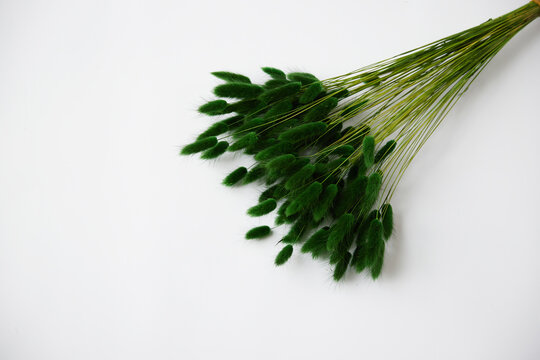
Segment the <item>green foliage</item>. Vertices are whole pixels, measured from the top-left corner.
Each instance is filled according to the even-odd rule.
[[[228,150],[231,151],[237,151],[253,145],[257,143],[258,139],[258,136],[256,132],[252,131],[251,131],[242,136],[242,137],[230,146]]]
[[[219,97],[230,98],[247,99],[251,99],[256,98],[263,92],[263,88],[259,85],[237,82],[231,82],[216,86],[214,90],[214,94]]]
[[[284,72],[278,69],[271,67],[261,67],[262,71],[269,75],[274,79],[276,79],[281,80],[281,79],[285,80],[286,78],[286,76]]]
[[[215,100],[206,103],[199,107],[198,110],[201,113],[208,115],[221,115],[227,106],[227,102],[224,100]]]
[[[355,150],[353,146],[349,145],[342,145],[340,146],[339,146],[332,151],[332,154],[335,155],[346,157],[349,157],[354,151]]]
[[[312,83],[320,81],[313,75],[308,73],[300,72],[292,72],[287,75],[287,78],[292,81],[300,82],[303,85],[308,85]]]
[[[311,138],[315,137],[324,133],[327,127],[326,123],[320,122],[313,122],[300,125],[285,131],[280,134],[278,138],[280,140],[295,143]]]
[[[261,194],[258,199],[259,203],[260,203],[268,199],[273,199],[273,195],[278,185],[275,185],[268,188],[264,191]]]
[[[243,167],[239,167],[233,171],[225,177],[222,183],[227,186],[232,186],[236,184],[246,176],[247,172],[247,168]]]
[[[374,155],[375,141],[373,136],[366,136],[363,140],[362,148],[364,157],[364,160],[366,168],[370,168],[373,165],[374,161]]]
[[[229,130],[232,130],[242,125],[243,124],[244,116],[242,115],[237,115],[228,118],[224,120],[221,121],[226,124]]]
[[[227,141],[221,141],[217,143],[217,144],[210,148],[204,151],[201,156],[202,159],[213,159],[218,157],[224,153],[227,149],[229,145]]]
[[[354,217],[351,213],[346,213],[339,217],[332,227],[330,228],[330,232],[327,243],[327,251],[333,251],[337,249],[340,243],[350,232],[354,224]]]
[[[311,102],[316,99],[318,95],[322,93],[325,90],[320,82],[315,82],[308,86],[306,89],[299,98],[299,103],[302,104],[306,104]]]
[[[222,71],[218,71],[216,72],[212,72],[211,74],[218,78],[227,82],[237,83],[251,83],[250,79],[247,77],[243,75],[230,72]]]
[[[383,238],[383,224],[377,219],[373,219],[369,227],[367,244],[366,245],[368,254],[367,255],[367,263],[370,269],[371,274],[373,279],[376,279],[380,274],[383,265],[383,261],[385,248],[385,242]]]
[[[311,164],[306,164],[299,170],[289,177],[285,184],[285,188],[288,190],[293,190],[301,186],[310,179],[313,174],[315,170],[315,166]]]
[[[293,246],[289,244],[289,245],[284,246],[281,250],[277,255],[274,262],[276,266],[278,266],[282,265],[288,261],[288,260],[291,256],[293,252]]]
[[[214,136],[206,138],[200,139],[194,142],[183,147],[180,153],[180,154],[184,155],[188,155],[200,152],[205,150],[211,148],[217,144],[217,138]]]
[[[338,99],[332,97],[325,100],[319,104],[308,110],[304,117],[304,122],[311,122],[318,121],[326,119],[331,110],[335,108],[338,103]]]
[[[297,94],[300,90],[301,86],[301,82],[292,82],[270,89],[266,90],[259,98],[262,102],[269,104]]]
[[[206,130],[202,133],[199,135],[197,139],[201,139],[212,136],[216,136],[224,133],[228,131],[228,127],[226,123],[222,121],[213,124]]]
[[[271,234],[271,228],[268,226],[259,226],[251,229],[246,233],[245,238],[248,239],[257,239],[266,237]]]
[[[389,204],[384,204],[381,209],[382,219],[384,237],[387,239],[391,236],[393,229],[393,210],[391,205]]]
[[[248,208],[247,214],[254,217],[262,216],[269,213],[273,211],[277,206],[276,200],[275,200],[271,198],[265,200],[254,206],[249,209]]]
[[[374,159],[374,163],[378,163],[385,159],[396,147],[396,141],[394,140],[390,140],[377,152]]]

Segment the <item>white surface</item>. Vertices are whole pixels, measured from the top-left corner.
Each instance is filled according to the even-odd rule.
[[[538,90],[540,47],[540,21],[536,21],[511,41],[486,69],[412,164],[393,201],[397,222],[380,281],[374,282],[364,276],[348,275],[343,284],[332,283],[330,266],[295,253],[287,265],[277,269],[272,264],[279,236],[255,243],[243,240],[244,231],[266,220],[249,219],[244,212],[259,196],[256,186],[229,190],[219,184],[224,175],[246,159],[229,157],[215,163],[177,156],[178,150],[210,123],[194,111],[210,94],[217,81],[208,72],[219,70],[239,71],[262,82],[261,66],[310,71],[323,78],[349,71],[477,24],[523,5],[522,1],[499,0],[463,1],[226,1],[2,1],[0,5],[0,344],[0,360],[56,359],[540,359],[540,226],[538,221],[540,193]]]

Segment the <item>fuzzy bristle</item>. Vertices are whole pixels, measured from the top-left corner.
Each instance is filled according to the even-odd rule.
[[[183,147],[180,153],[180,154],[184,155],[188,155],[197,153],[205,150],[211,148],[217,144],[217,138],[214,136],[205,138],[196,141]]]
[[[201,139],[212,136],[216,136],[224,133],[228,131],[228,127],[226,123],[222,121],[220,121],[211,125],[209,128],[199,135],[197,139]]]
[[[257,143],[258,137],[257,133],[253,131],[249,132],[244,135],[230,146],[228,150],[231,151],[237,151],[253,145]]]
[[[396,141],[394,140],[390,140],[382,147],[380,149],[376,154],[374,158],[374,163],[378,163],[385,159],[396,147]]]
[[[303,85],[308,85],[312,83],[320,81],[315,77],[315,76],[309,73],[299,72],[294,72],[287,74],[287,78],[292,81],[302,82],[300,83]]]
[[[244,178],[243,183],[246,184],[251,183],[263,177],[266,173],[266,168],[263,166],[259,164],[254,167],[250,170],[248,172]]]
[[[281,79],[285,80],[286,78],[286,76],[284,72],[283,71],[276,68],[270,67],[261,67],[262,71],[269,75],[274,79]]]
[[[218,78],[227,82],[233,82],[246,83],[250,84],[251,82],[249,78],[243,75],[235,73],[223,71],[218,71],[216,72],[212,72],[211,74]]]
[[[257,239],[266,237],[271,234],[271,228],[268,226],[259,226],[251,229],[245,234],[245,238],[248,239]]]
[[[281,249],[281,250],[277,255],[274,262],[276,266],[278,266],[282,265],[288,261],[288,260],[291,256],[293,252],[293,247],[290,243]]]
[[[271,212],[277,207],[277,204],[275,199],[270,198],[265,200],[254,206],[249,209],[248,208],[247,214],[254,217],[262,216]]]
[[[213,93],[217,96],[227,98],[250,99],[256,98],[263,92],[263,88],[258,85],[239,82],[231,82],[216,86]]]
[[[327,251],[333,251],[337,249],[340,243],[349,233],[351,231],[354,224],[354,217],[351,213],[346,213],[339,217],[334,225],[330,228],[330,232],[327,243]]]
[[[285,131],[280,134],[278,138],[283,141],[287,141],[293,143],[299,142],[320,135],[324,133],[327,128],[326,124],[322,122],[313,122],[300,125]]]
[[[227,102],[224,100],[219,99],[221,100],[216,100],[208,102],[205,104],[201,105],[198,109],[199,112],[210,116],[223,114],[223,109],[224,111],[227,106]]]
[[[244,178],[247,173],[247,168],[243,167],[239,167],[226,176],[223,180],[222,183],[227,186],[232,186],[238,183],[238,182]]]
[[[382,176],[380,172],[375,172],[370,175],[367,182],[364,199],[363,198],[362,208],[365,212],[369,211],[376,201],[377,200],[382,183]]]
[[[333,274],[333,278],[336,282],[342,279],[349,265],[352,256],[350,252],[345,252],[341,258],[340,258],[335,267]]]
[[[338,99],[332,97],[327,99],[319,104],[308,110],[304,117],[304,121],[311,122],[323,120],[327,117],[331,110],[335,108],[338,103]]]
[[[373,136],[366,136],[363,140],[362,147],[364,158],[364,160],[366,168],[370,168],[373,165],[374,161],[374,155],[375,141]]]
[[[297,188],[303,185],[313,174],[315,170],[315,166],[311,164],[306,164],[301,169],[296,172],[286,181],[285,186],[286,190],[292,190]]]
[[[227,141],[221,141],[217,143],[217,144],[210,148],[204,151],[201,156],[202,159],[213,159],[218,157],[224,153],[227,149],[229,145]]]
[[[391,205],[389,204],[384,204],[381,209],[382,219],[384,237],[387,239],[392,235],[393,229],[393,210]]]
[[[338,192],[338,188],[336,184],[328,184],[325,188],[317,204],[313,210],[313,219],[317,222],[323,219],[327,212],[329,208],[332,204]]]
[[[268,104],[272,103],[290,96],[296,95],[300,91],[302,84],[299,82],[292,82],[267,90],[258,98],[262,101]]]
[[[320,182],[313,182],[301,193],[293,200],[286,210],[286,216],[290,216],[302,210],[312,206],[317,200],[322,191],[322,186]]]
[[[306,89],[299,98],[299,100],[298,100],[300,104],[306,104],[311,102],[316,99],[318,95],[322,93],[325,90],[320,82],[315,82],[308,86]]]
[[[319,257],[322,253],[326,251],[326,245],[329,234],[329,227],[325,226],[314,233],[304,244],[301,249],[301,252],[306,253],[311,253],[314,258]]]

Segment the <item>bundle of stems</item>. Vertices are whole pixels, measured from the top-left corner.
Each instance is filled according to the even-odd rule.
[[[333,278],[338,282],[350,266],[360,273],[366,269],[375,280],[381,273],[386,243],[393,231],[393,212],[390,201],[405,171],[417,153],[471,83],[504,45],[518,32],[540,15],[540,4],[530,2],[508,14],[394,57],[336,77],[321,81],[311,74],[294,72],[287,74],[277,68],[265,67],[261,69],[271,78],[262,85],[254,84],[244,75],[223,71],[211,73],[225,82],[213,90],[218,98],[201,106],[199,112],[219,119],[192,143],[182,148],[181,154],[187,155],[202,152],[202,159],[214,159],[228,151],[242,151],[255,159],[249,168],[239,167],[224,178],[223,183],[229,187],[259,181],[265,188],[256,204],[246,212],[252,216],[261,216],[276,211],[275,225],[290,224],[289,232],[279,241],[283,246],[275,258],[275,265],[282,265],[292,256],[294,246],[316,258],[326,258],[333,266]],[[253,227],[246,234],[246,239],[258,239],[271,235],[270,225]]]

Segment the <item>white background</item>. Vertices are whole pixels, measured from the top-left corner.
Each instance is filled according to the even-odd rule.
[[[224,175],[249,158],[228,155],[219,161],[202,162],[198,157],[179,157],[177,151],[211,123],[194,110],[211,97],[211,89],[219,82],[208,74],[218,70],[238,71],[263,82],[262,66],[313,72],[322,78],[341,74],[462,30],[522,6],[519,0],[443,1],[414,0],[324,1],[5,1],[0,1],[0,360],[101,359],[540,359],[540,238],[539,211],[540,189],[538,91],[540,48],[540,20],[528,26],[498,54],[415,159],[393,200],[397,231],[389,243],[382,276],[376,283],[364,275],[348,274],[342,283],[333,283],[329,265],[295,253],[285,267],[273,267],[279,233],[263,241],[247,242],[242,235],[252,226],[269,223],[270,218],[249,219],[244,211],[256,201],[260,189],[254,186],[231,190],[219,184]]]

